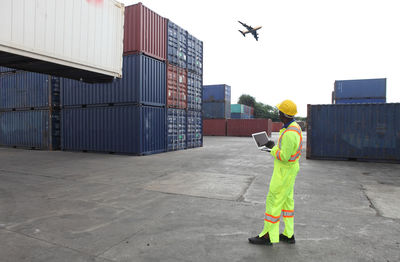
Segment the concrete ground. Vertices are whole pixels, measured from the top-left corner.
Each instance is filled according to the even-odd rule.
[[[113,261],[327,261],[400,261],[400,165],[392,164],[307,160],[304,152],[295,187],[295,246],[281,243],[270,246],[255,246],[249,244],[247,238],[257,234],[262,230],[266,195],[273,167],[272,157],[256,149],[252,138],[218,137],[205,137],[203,148],[139,157],[88,153],[35,151],[0,148],[0,262],[29,261],[73,262],[84,261],[108,262]]]

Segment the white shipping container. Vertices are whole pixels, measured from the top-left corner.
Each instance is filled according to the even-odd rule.
[[[114,0],[0,0],[0,65],[13,68],[78,79],[89,82],[97,82],[110,81],[115,77],[122,77],[122,68],[124,12],[124,5]]]

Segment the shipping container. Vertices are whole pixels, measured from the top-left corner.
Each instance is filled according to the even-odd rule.
[[[201,111],[202,107],[202,76],[188,71],[187,76],[187,84],[188,88],[187,97],[187,106],[189,110]]]
[[[372,98],[368,99],[337,99],[335,100],[335,104],[357,104],[374,103],[386,103],[386,99]]]
[[[187,115],[186,111],[182,109],[178,109],[168,108],[167,123],[167,135],[168,151],[187,149]]]
[[[167,37],[167,26],[168,20],[162,17],[142,4],[143,3],[138,3],[138,4],[127,6],[125,10],[124,41],[124,54],[143,53],[162,61],[166,61],[167,43],[166,45]]]
[[[0,146],[35,149],[52,150],[56,150],[60,148],[60,111],[56,110],[29,110],[25,111],[16,111],[0,112]]]
[[[223,118],[227,119],[230,118],[231,113],[230,112],[230,103],[228,102],[203,102],[202,108],[203,112],[203,117],[206,119],[219,119]]]
[[[225,119],[203,119],[203,135],[206,136],[226,136],[227,134],[227,120]]]
[[[271,135],[272,123],[271,119],[263,119],[259,118],[261,119],[228,119],[227,122],[227,136],[242,136],[249,137],[254,133],[265,131],[269,137]]]
[[[279,132],[283,127],[283,123],[281,122],[272,122],[271,131],[274,132]]]
[[[23,71],[16,71],[14,70],[7,74],[0,75],[0,111],[22,109],[36,109],[53,107],[55,108],[60,106],[60,81],[58,77],[54,77],[47,75]]]
[[[187,67],[188,71],[201,75],[203,74],[203,42],[199,40],[193,36],[189,33],[187,35]]]
[[[234,119],[253,119],[254,117],[248,114],[242,113],[231,113],[231,117],[229,118]]]
[[[186,109],[187,107],[187,93],[188,89],[187,82],[187,70],[167,63],[167,107]]]
[[[354,103],[358,103],[361,101],[373,99],[382,101],[386,102],[386,78],[380,79],[372,79],[350,80],[339,80],[335,81],[334,86],[334,93],[333,95],[336,102],[341,101],[345,101],[349,102],[353,99],[355,100]]]
[[[244,108],[242,104],[231,104],[231,113],[244,113]]]
[[[94,84],[89,84],[78,81],[63,78],[61,82],[62,86],[61,101],[62,106],[67,107],[85,105],[108,104],[135,103],[156,106],[165,106],[166,102],[166,67],[165,63],[145,55],[139,54],[129,55],[124,56],[124,60],[123,75],[122,79],[115,79],[112,83]]]
[[[62,110],[62,134],[61,145],[63,150],[103,152],[142,155],[158,153],[166,151],[166,116],[165,107],[135,106],[112,106],[107,107],[70,108]]]
[[[231,118],[234,119],[250,119],[254,118],[253,112],[254,112],[253,108],[249,106],[240,104],[232,104],[231,107]]]
[[[188,110],[187,115],[187,147],[190,148],[200,147],[203,145],[203,141],[202,120],[202,113],[198,111],[196,111]]]
[[[91,82],[103,82],[112,81],[114,77],[121,77],[122,71],[124,12],[124,5],[114,0],[103,0],[99,5],[92,4],[88,1],[76,0],[62,0],[56,1],[38,0],[34,1],[30,0],[2,0],[0,11],[0,66],[4,66],[23,70],[60,76]]]
[[[167,51],[168,55],[167,57],[168,63],[172,64],[185,69],[187,68],[187,31],[183,29],[168,19],[167,46]]]
[[[229,101],[229,105],[230,105],[231,97],[231,87],[227,85],[223,84],[221,85],[204,85],[203,88],[203,102],[220,102]]]
[[[400,113],[400,103],[391,103],[387,104],[353,104],[331,105],[308,105],[307,126],[307,158],[311,159],[356,160],[378,162],[400,162],[400,118],[398,117]]]

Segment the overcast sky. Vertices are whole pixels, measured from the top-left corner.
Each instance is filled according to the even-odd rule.
[[[232,89],[232,103],[236,103],[240,94],[248,94],[254,96],[258,102],[274,105],[285,99],[291,99],[297,104],[300,117],[307,115],[307,104],[322,104],[331,103],[334,80],[376,78],[387,78],[387,102],[400,102],[400,4],[395,0],[244,0],[142,0],[143,4],[162,16],[168,18],[204,42],[204,67],[203,84],[229,84]],[[242,36],[238,31],[244,29],[238,22],[239,20],[253,26],[261,26],[258,43],[251,35]],[[125,5],[134,4],[138,1],[122,0]]]

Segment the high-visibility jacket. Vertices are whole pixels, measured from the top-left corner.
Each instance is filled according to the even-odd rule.
[[[277,145],[272,148],[271,153],[275,159],[274,164],[282,165],[286,166],[290,166],[297,163],[297,165],[301,155],[302,145],[302,137],[301,128],[296,122],[292,122],[286,129],[284,128],[280,130],[280,134],[279,139]]]
[[[271,153],[274,158],[274,170],[271,178],[268,195],[266,201],[266,209],[264,221],[264,229],[259,235],[260,237],[269,232],[270,241],[274,243],[279,242],[279,222],[282,214],[285,221],[285,229],[284,234],[290,238],[293,233],[293,221],[294,213],[293,190],[296,176],[299,170],[299,160],[301,155],[302,143],[302,135],[300,126],[296,122],[292,122],[286,129],[284,128],[280,130],[280,136],[277,145],[272,148]]]

